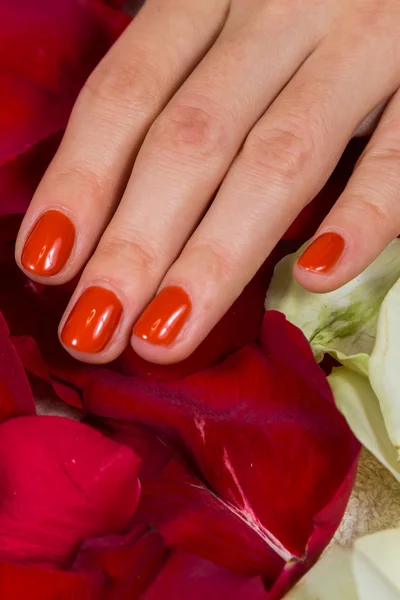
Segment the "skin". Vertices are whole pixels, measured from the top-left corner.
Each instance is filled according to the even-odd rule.
[[[99,354],[81,354],[67,348],[78,360],[105,363],[118,356],[129,342],[147,360],[162,363],[180,361],[193,351],[239,295],[296,216],[325,184],[350,139],[357,133],[375,130],[346,188],[316,234],[338,231],[345,240],[345,251],[329,273],[314,273],[296,265],[295,278],[306,288],[321,293],[340,287],[363,271],[399,232],[400,224],[400,59],[400,2],[396,0],[172,0],[147,0],[142,10],[91,75],[75,105],[64,139],[35,195],[20,230],[15,255],[21,268],[21,252],[28,235],[39,216],[48,209],[62,210],[75,224],[77,236],[74,250],[64,269],[57,276],[32,278],[54,286],[68,281],[84,267],[83,274],[61,323],[60,328],[83,290],[90,285],[103,285],[116,292],[124,307],[123,317],[109,345]],[[152,345],[132,334],[132,327],[158,290],[170,285],[181,286],[192,299],[192,314],[175,341],[168,347]]]

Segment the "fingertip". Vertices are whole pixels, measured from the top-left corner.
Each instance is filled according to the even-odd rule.
[[[346,238],[343,232],[331,230],[322,232],[315,237],[307,247],[295,263],[293,273],[295,278],[300,285],[309,291],[316,293],[323,293],[331,291],[338,288],[346,282],[346,274],[343,269],[347,252],[347,247]]]

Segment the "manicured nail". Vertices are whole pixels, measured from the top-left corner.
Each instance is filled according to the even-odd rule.
[[[63,328],[61,335],[61,341],[67,346],[80,352],[91,353],[97,353],[102,351],[109,342],[121,318],[123,311],[122,304],[113,292],[99,286],[93,286],[86,289],[80,297],[71,312]]]
[[[153,344],[167,346],[171,344],[176,338],[190,315],[192,306],[189,296],[182,288],[174,286],[163,288],[160,292],[149,305],[143,313],[134,327],[133,332],[136,336]]]
[[[27,239],[22,253],[21,260],[22,266],[28,271],[39,276],[51,276],[60,272],[65,265],[69,258],[73,248],[75,240],[75,227],[69,218],[61,212],[56,210],[49,210],[42,215],[36,223],[30,233]]]
[[[304,252],[298,260],[298,265],[306,270],[318,273],[325,273],[330,272],[341,256],[345,246],[345,241],[343,237],[337,233],[333,232],[327,232],[316,238]]]

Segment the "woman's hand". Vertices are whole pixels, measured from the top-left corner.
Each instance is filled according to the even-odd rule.
[[[77,100],[64,140],[37,191],[21,227],[16,252],[19,265],[33,279],[48,284],[63,284],[85,268],[60,326],[60,340],[77,359],[100,364],[116,358],[130,340],[135,350],[151,362],[175,362],[191,353],[238,296],[295,217],[324,185],[351,137],[369,113],[390,99],[379,123],[346,188],[296,266],[295,276],[304,287],[321,293],[341,286],[362,271],[400,231],[400,0],[148,0],[141,12],[92,74]]]

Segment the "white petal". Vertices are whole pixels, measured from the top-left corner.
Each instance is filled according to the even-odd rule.
[[[365,447],[393,474],[396,479],[400,482],[400,464],[397,460],[397,453],[390,440],[382,414],[379,402],[368,380],[364,377],[344,367],[338,367],[329,375],[328,380],[338,407],[346,419],[354,434]]]
[[[318,562],[292,590],[286,595],[284,600],[358,600],[352,569],[351,556],[351,551],[337,546],[333,546],[325,552]]]
[[[353,553],[353,569],[359,600],[400,600],[400,572],[399,565],[400,543],[400,529],[392,529],[366,536],[356,541]]]
[[[400,448],[400,280],[391,289],[383,302],[378,321],[376,343],[370,358],[369,367],[369,375],[371,384],[379,400],[390,439],[396,448]]]

